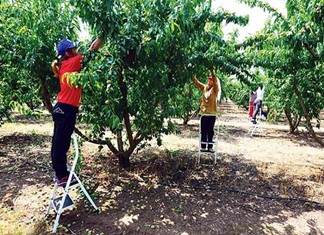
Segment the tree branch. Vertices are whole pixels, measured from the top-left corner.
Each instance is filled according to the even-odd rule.
[[[131,154],[135,149],[140,142],[144,139],[143,135],[142,137],[140,131],[138,131],[135,136],[134,141],[134,146],[130,146],[128,150],[126,151],[126,155],[131,155]]]
[[[98,139],[96,140],[88,138],[85,134],[82,133],[79,129],[75,127],[74,130],[75,133],[77,134],[83,139],[91,143],[103,145],[107,145],[110,150],[111,151],[115,154],[117,155],[118,153],[118,151],[114,146],[110,140],[111,139],[105,138],[105,140]]]
[[[43,96],[43,100],[47,109],[50,113],[52,113],[53,107],[50,100],[49,95],[48,89],[47,89],[46,85],[46,81],[45,77],[40,77],[40,82],[42,90]]]
[[[318,137],[313,129],[309,115],[301,94],[295,82],[293,82],[293,88],[298,98],[300,104],[302,108],[306,121],[307,126],[310,133],[315,140],[323,147],[324,147],[324,141],[323,141]]]
[[[312,56],[315,60],[320,60],[319,56],[317,55],[316,54],[310,47],[308,44],[309,43],[304,43],[304,46]]]
[[[171,60],[174,56],[176,50],[175,46],[173,46],[169,53],[168,57],[166,58],[165,63],[166,64],[168,65],[171,61]]]
[[[121,99],[123,106],[123,114],[124,122],[130,146],[133,147],[134,147],[134,140],[132,134],[131,126],[128,108],[127,95],[127,87],[123,79],[122,70],[123,69],[120,69],[118,75],[119,77],[118,82],[119,86],[122,96],[122,101]]]
[[[111,139],[106,138],[106,143],[109,149],[116,155],[118,155],[119,152],[118,151],[114,146],[110,140]]]
[[[75,126],[74,131],[77,134],[83,139],[89,142],[96,144],[100,144],[102,145],[107,144],[106,141],[99,139],[91,139],[84,134],[76,127]]]

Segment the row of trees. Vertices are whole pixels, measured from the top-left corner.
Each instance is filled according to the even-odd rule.
[[[234,65],[224,66],[234,61],[235,55],[229,54],[227,62],[225,50],[235,50],[222,40],[220,23],[224,21],[246,24],[248,19],[224,12],[211,13],[211,1],[170,1],[148,0],[144,1],[70,1],[68,5],[63,1],[33,1],[30,5],[22,2],[9,2],[1,6],[7,12],[3,16],[4,21],[12,20],[14,27],[5,30],[12,30],[11,36],[12,40],[6,37],[7,42],[2,61],[17,71],[5,77],[11,84],[22,80],[26,85],[26,90],[21,86],[16,86],[17,91],[10,100],[18,104],[35,104],[31,108],[38,107],[43,97],[49,111],[57,92],[57,80],[53,79],[49,67],[50,62],[55,54],[54,45],[60,38],[67,37],[77,40],[77,33],[73,30],[77,16],[90,25],[90,33],[95,37],[102,35],[106,36],[106,43],[97,57],[82,72],[82,76],[75,77],[75,83],[80,83],[84,89],[82,110],[79,120],[89,125],[88,133],[78,133],[89,141],[106,146],[119,158],[121,167],[129,167],[129,158],[134,149],[154,137],[161,143],[161,134],[176,131],[170,118],[181,114],[177,99],[197,100],[182,87],[191,87],[186,84],[194,74],[204,78],[210,66],[230,71]],[[105,135],[107,131],[113,132],[118,141],[109,138]],[[22,100],[21,94],[29,94],[28,90],[35,93]],[[16,58],[8,58],[8,52],[14,54]],[[15,21],[19,14],[20,21]],[[25,76],[19,71],[26,71]],[[108,52],[112,57],[106,58]]]
[[[294,133],[300,124],[300,121],[304,118],[306,127],[317,142],[324,146],[324,142],[316,134],[313,128],[312,119],[316,120],[316,127],[320,129],[320,113],[323,109],[324,105],[324,85],[323,68],[324,42],[323,38],[324,26],[322,23],[324,18],[324,2],[319,0],[309,0],[305,1],[301,0],[294,1],[290,0],[286,2],[287,15],[285,16],[279,13],[269,5],[255,0],[241,0],[241,2],[248,4],[252,7],[259,7],[271,13],[273,17],[258,34],[243,43],[245,55],[253,60],[255,66],[261,67],[266,73],[266,81],[269,85],[269,90],[268,105],[279,114],[284,112],[289,122],[290,129],[290,133]]]
[[[34,112],[44,104],[50,112],[58,90],[58,81],[51,76],[50,64],[55,55],[55,43],[65,37],[77,41],[80,31],[78,22],[85,22],[89,27],[89,32],[93,39],[99,36],[105,36],[105,43],[99,54],[82,70],[81,75],[73,78],[73,82],[82,85],[84,90],[81,110],[79,120],[87,125],[87,132],[77,131],[86,140],[102,145],[106,145],[117,156],[122,167],[129,167],[130,157],[134,150],[145,146],[146,141],[155,138],[161,143],[161,135],[170,133],[176,130],[171,118],[176,117],[187,118],[189,113],[198,108],[198,95],[190,82],[190,78],[195,74],[203,80],[206,76],[209,68],[213,67],[222,81],[223,94],[230,98],[236,98],[237,89],[244,90],[246,95],[258,81],[262,80],[269,84],[269,103],[273,110],[284,110],[291,121],[305,116],[311,132],[311,118],[319,118],[319,112],[323,107],[323,81],[321,77],[323,40],[315,36],[322,35],[320,20],[322,16],[323,4],[319,1],[298,1],[296,6],[288,1],[287,5],[289,13],[287,17],[282,16],[268,6],[258,1],[241,1],[250,5],[264,8],[274,14],[275,20],[268,23],[261,33],[239,45],[235,42],[235,33],[230,40],[223,40],[222,22],[231,22],[245,26],[249,19],[224,11],[212,12],[211,1],[199,0],[190,1],[172,0],[119,0],[101,1],[97,0],[43,1],[31,1],[27,3],[20,1],[5,1],[0,5],[1,15],[0,76],[0,120],[4,120],[13,108],[21,107],[25,111]],[[307,34],[290,35],[292,25],[299,32],[303,27],[303,23],[309,23],[309,17],[316,19]],[[251,68],[262,68],[265,74],[252,73]],[[233,86],[232,77],[242,85]],[[296,10],[301,14],[298,27]],[[312,5],[312,11],[301,11]],[[82,46],[91,42],[81,42]]]

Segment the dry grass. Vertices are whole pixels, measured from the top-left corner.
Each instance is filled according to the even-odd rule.
[[[118,160],[114,158],[106,147],[98,154],[96,145],[84,143],[81,151],[85,157],[82,177],[100,209],[100,213],[94,213],[90,205],[79,197],[77,207],[61,216],[59,232],[73,234],[242,234],[324,234],[324,206],[311,201],[324,202],[324,156],[323,149],[304,133],[289,136],[287,126],[268,123],[263,123],[263,133],[252,138],[247,136],[249,124],[244,110],[239,110],[231,103],[221,104],[220,125],[219,157],[216,166],[211,165],[213,161],[209,157],[201,160],[208,165],[196,164],[198,145],[198,120],[191,120],[188,126],[179,125],[180,134],[163,136],[163,145],[158,148],[153,140],[151,147],[134,154],[131,159],[132,167],[126,171],[118,168]],[[46,120],[26,120],[19,117],[15,122],[3,125],[0,130],[0,176],[7,179],[0,187],[0,234],[45,234],[50,232],[54,218],[53,214],[46,218],[45,213],[52,187],[51,180],[52,173],[49,158],[50,144],[53,125],[48,116]]]

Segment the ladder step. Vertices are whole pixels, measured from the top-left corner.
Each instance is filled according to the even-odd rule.
[[[204,149],[200,150],[200,153],[208,154],[213,155],[217,154],[216,153],[216,151],[212,150],[214,151],[206,150],[202,150]]]
[[[75,186],[79,186],[79,184],[77,180],[73,181],[72,180],[69,186],[69,190],[71,188],[77,187]],[[64,189],[66,186],[65,184]]]
[[[70,196],[68,195],[70,194],[67,194],[64,202],[63,207],[61,212],[62,212],[67,209],[73,206],[74,204],[74,203]],[[61,196],[52,200],[52,203],[56,212],[57,213],[58,213],[61,203],[63,196]]]
[[[203,141],[200,143],[205,144],[213,144],[214,145],[218,143],[216,142],[205,142]]]
[[[75,178],[73,179],[72,179],[70,183],[69,188],[73,188],[79,185],[79,183]],[[66,188],[67,182],[65,182],[61,185],[58,185],[58,187]]]

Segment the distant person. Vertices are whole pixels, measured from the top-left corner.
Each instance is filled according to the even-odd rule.
[[[265,120],[267,119],[269,112],[269,106],[265,105],[263,105],[263,107],[261,111],[261,118]]]
[[[59,77],[60,88],[60,92],[58,93],[57,102],[53,108],[52,115],[54,123],[54,133],[52,139],[51,158],[52,162],[52,166],[55,172],[54,181],[60,186],[65,186],[68,179],[69,173],[67,169],[67,155],[70,145],[71,138],[76,122],[76,117],[81,100],[81,96],[82,90],[81,86],[76,87],[72,84],[68,84],[67,78],[68,74],[80,72],[82,68],[82,60],[85,59],[82,55],[77,52],[75,43],[67,39],[62,39],[57,45],[57,50],[58,54],[57,57],[61,57],[61,61],[58,59],[52,63],[52,69],[56,77]],[[89,50],[97,51],[103,43],[103,39],[96,39],[89,48]],[[77,180],[73,178],[72,180]]]
[[[251,91],[250,93],[249,102],[249,117],[252,118],[254,107],[254,102],[257,96],[257,95],[255,91]]]
[[[216,119],[217,107],[217,96],[219,92],[219,88],[216,76],[215,75],[213,69],[210,69],[210,74],[207,78],[208,82],[206,85],[198,81],[196,77],[193,77],[192,80],[196,87],[203,91],[200,102],[200,115],[202,115],[201,120],[201,142],[208,142],[212,143],[214,134],[214,127]],[[211,144],[205,145],[207,144],[201,144],[201,149],[213,152],[213,145]]]
[[[256,121],[256,117],[259,112],[261,107],[262,107],[262,103],[264,95],[265,87],[263,84],[260,84],[260,85],[256,92],[256,98],[254,102],[254,107],[252,108],[254,108],[251,121],[252,121],[253,125],[254,124],[258,123]]]

